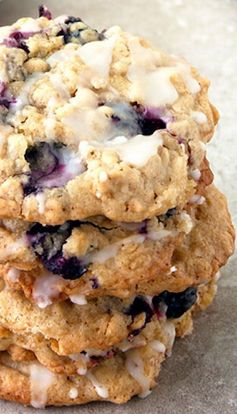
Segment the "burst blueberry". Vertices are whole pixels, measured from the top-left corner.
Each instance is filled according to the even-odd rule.
[[[151,135],[157,130],[166,129],[166,123],[162,117],[160,111],[154,109],[150,110],[139,105],[131,105],[125,102],[117,102],[115,103],[106,103],[106,105],[111,107],[114,111],[112,117],[111,116],[113,127],[113,134],[110,138],[120,135],[130,137],[140,134],[147,136]]]
[[[82,223],[78,221],[74,222],[69,221],[61,226],[43,226],[38,223],[34,224],[27,233],[28,239],[36,255],[40,258],[46,269],[55,274],[60,275],[66,279],[76,279],[82,276],[87,270],[88,266],[89,265],[76,257],[64,257],[63,252],[63,246],[67,239],[71,234],[74,227],[79,227]]]
[[[24,194],[27,195],[38,192],[45,188],[52,188],[61,187],[67,184],[71,179],[85,171],[85,164],[79,159],[77,155],[64,145],[54,142],[49,143],[45,142],[40,142],[30,147],[26,150],[25,157],[26,161],[29,163],[30,171],[28,180],[24,185]],[[69,162],[72,169],[68,168]]]

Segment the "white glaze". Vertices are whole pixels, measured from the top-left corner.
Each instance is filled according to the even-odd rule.
[[[70,133],[70,134],[75,141],[79,142],[84,140],[87,141],[95,141],[95,143],[106,140],[109,129],[111,125],[110,119],[106,116],[101,107],[98,107],[98,98],[94,92],[82,86],[79,86],[75,96],[69,100],[69,104],[64,109],[64,115],[61,120]]]
[[[150,394],[150,379],[144,375],[144,366],[143,361],[140,355],[138,350],[129,350],[126,354],[126,367],[130,375],[138,382],[141,387],[142,391],[139,395],[139,397],[144,398]]]
[[[118,348],[123,352],[125,352],[129,350],[129,349],[138,348],[146,345],[146,340],[143,338],[136,337],[132,340],[134,341],[128,341],[128,339],[123,340],[120,344],[117,345],[117,349]]]
[[[107,389],[98,382],[94,375],[90,372],[89,371],[86,375],[86,377],[90,380],[96,391],[96,392],[100,397],[104,399],[108,398],[109,394]]]
[[[161,230],[149,231],[149,232],[146,237],[154,241],[158,241],[169,236],[174,236],[176,233],[177,232],[173,230],[159,229]]]
[[[194,120],[195,121],[199,124],[203,124],[207,122],[207,117],[205,113],[198,111],[192,111],[191,114],[191,116]]]
[[[92,348],[89,348],[85,349],[85,350],[87,357],[96,356],[102,356],[102,357],[106,356],[106,355],[109,350],[103,351],[105,350],[100,350]]]
[[[99,172],[99,181],[102,182],[106,182],[108,179],[108,174],[104,171],[103,170]]]
[[[112,59],[112,54],[115,42],[115,37],[101,41],[96,41],[90,42],[84,45],[78,50],[78,54],[83,61],[86,65],[92,72],[90,80],[91,84],[96,88],[105,87],[108,81],[110,66]]]
[[[70,99],[71,95],[70,96],[69,92],[64,83],[61,75],[57,73],[53,73],[49,75],[49,79],[51,83],[61,99],[66,101]]]
[[[45,194],[42,192],[37,194],[36,195],[35,197],[38,204],[38,210],[39,214],[44,214],[45,210]]]
[[[9,280],[16,283],[17,282],[19,281],[20,274],[20,270],[19,270],[15,268],[10,268],[7,273],[7,276],[8,280]]]
[[[199,181],[199,180],[201,177],[201,173],[199,169],[194,169],[196,170],[192,170],[190,174],[191,174],[191,176],[195,181]]]
[[[85,296],[84,295],[80,295],[76,294],[74,295],[70,295],[70,299],[74,304],[81,305],[85,305],[87,304],[87,300]]]
[[[192,229],[194,224],[193,223],[192,219],[189,214],[183,211],[180,214],[180,218],[182,221],[182,231],[183,231],[187,234],[191,232]]]
[[[145,235],[141,235],[137,234],[139,235],[134,235],[123,239],[115,243],[109,245],[105,247],[97,252],[88,254],[87,257],[89,262],[92,263],[103,263],[107,260],[111,258],[116,256],[120,248],[124,245],[126,245],[132,243],[142,243],[145,239]]]
[[[161,136],[158,131],[155,131],[153,135],[144,137],[143,135],[138,135],[128,140],[124,137],[125,139],[123,143],[118,143],[117,138],[108,142],[108,145],[111,145],[119,155],[121,160],[129,164],[133,165],[137,167],[142,167],[146,165],[149,160],[152,156],[157,155],[158,146],[162,146],[163,140]]]
[[[40,308],[44,308],[52,304],[54,299],[58,298],[59,295],[63,288],[63,287],[66,283],[64,279],[58,276],[52,274],[48,272],[43,276],[36,278],[33,288],[32,295],[34,300]]]
[[[161,353],[165,353],[166,349],[165,345],[161,342],[157,340],[153,340],[149,342],[149,346],[154,350]]]
[[[128,35],[128,44],[131,56],[131,63],[127,74],[128,78],[131,82],[130,89],[130,100],[141,102],[145,105],[157,107],[162,107],[168,104],[172,104],[178,99],[178,94],[174,84],[172,83],[171,78],[177,74],[181,76],[187,88],[193,95],[200,91],[200,86],[196,79],[192,75],[190,67],[187,63],[180,59],[173,57],[172,62],[173,66],[160,66],[161,60],[161,54],[153,49],[144,47],[140,42],[139,38]]]
[[[13,27],[18,29],[25,33],[33,32],[31,33],[33,33],[41,31],[41,28],[37,20],[32,18],[26,18],[20,20],[20,24],[15,24]]]
[[[172,266],[170,269],[170,273],[173,273],[177,271],[177,267],[176,266]]]
[[[196,194],[197,195],[193,195],[189,201],[192,204],[202,205],[205,201],[206,200],[205,197],[204,197],[200,195]]]
[[[82,376],[86,375],[87,371],[87,368],[85,367],[81,367],[77,369],[77,371],[78,375]]]
[[[170,80],[171,76],[175,74],[175,69],[172,67],[164,67],[158,68],[159,53],[147,48],[143,47],[140,42],[139,38],[131,36],[128,41],[128,44],[131,56],[131,63],[128,72],[128,78],[131,82],[130,98],[131,100],[140,102],[142,100],[143,105],[148,105],[158,107],[173,103],[178,98],[178,94],[174,86]]]
[[[66,45],[61,49],[55,52],[49,56],[46,60],[47,63],[51,66],[53,66],[61,62],[67,61],[76,54],[78,49],[77,45],[73,43],[70,43]]]
[[[70,389],[68,394],[69,398],[74,399],[76,399],[78,396],[78,390],[74,387]]]
[[[107,148],[115,151],[119,156],[120,160],[137,167],[141,167],[145,166],[151,157],[157,154],[158,147],[163,146],[163,140],[161,136],[157,130],[150,136],[137,135],[129,139],[123,136],[118,136],[111,140],[101,143],[93,141],[89,143],[86,141],[81,141],[79,145],[79,151],[82,158],[87,158],[89,152],[95,148],[106,150]]]
[[[172,350],[176,334],[175,326],[172,322],[166,321],[163,325],[164,330],[167,336],[168,344],[167,342],[166,350],[166,354],[168,357],[171,356],[172,352]]]
[[[48,390],[53,384],[57,377],[50,371],[44,367],[38,364],[32,364],[30,367],[30,379],[31,401],[31,405],[35,408],[44,408],[47,402],[48,396]]]

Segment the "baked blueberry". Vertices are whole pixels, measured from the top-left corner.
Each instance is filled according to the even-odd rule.
[[[85,169],[85,167],[79,158],[74,154],[64,145],[57,143],[40,142],[35,145],[30,147],[26,150],[25,157],[26,161],[29,163],[30,171],[28,182],[24,186],[24,194],[27,195],[37,192],[44,188],[50,188],[63,186],[77,175],[82,173]]]
[[[27,33],[19,31],[15,31],[11,33],[7,39],[4,39],[3,44],[8,47],[19,48],[23,50],[27,53],[29,53],[29,49],[25,41],[26,40],[30,37],[36,33],[31,32],[27,32]]]
[[[118,102],[114,103],[106,103],[106,105],[112,108],[114,112],[111,118],[113,127],[111,139],[119,135],[123,136],[130,137],[140,134],[145,136],[152,135],[156,130],[165,129],[166,125],[159,110],[144,108],[141,106],[135,105],[131,105],[125,102]]]
[[[71,235],[73,228],[81,225],[81,222],[70,222],[70,221],[60,226],[44,226],[38,223],[34,224],[27,233],[28,239],[35,253],[40,259],[46,268],[51,272],[55,274],[60,275],[66,279],[76,279],[82,276],[87,270],[88,265],[76,257],[64,257],[63,252],[63,246],[67,239]]]
[[[5,83],[1,81],[0,82],[0,106],[2,106],[6,108],[7,109],[9,109],[11,104],[15,102],[15,100],[12,96],[7,89],[7,87]]]
[[[162,292],[160,295],[153,297],[152,303],[155,311],[159,313],[163,309],[165,304],[166,310],[166,314],[167,318],[178,318],[180,317],[193,306],[196,301],[197,297],[197,289],[193,287],[188,287],[185,291],[178,293],[174,293],[166,291]]]

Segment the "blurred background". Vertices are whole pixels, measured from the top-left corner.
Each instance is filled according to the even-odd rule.
[[[208,154],[218,187],[227,195],[233,219],[237,226],[237,144],[236,129],[237,107],[237,0],[88,0],[72,1],[48,0],[46,4],[55,16],[62,14],[79,16],[90,25],[100,30],[116,24],[131,32],[147,37],[154,44],[174,54],[182,55],[194,64],[202,74],[211,80],[210,97],[220,112],[221,119],[214,138],[208,147]],[[220,281],[220,290],[215,303],[206,314],[199,317],[196,323],[196,328],[193,336],[176,344],[173,357],[163,366],[157,390],[146,400],[140,401],[136,399],[124,407],[116,407],[106,404],[100,404],[100,414],[114,412],[130,414],[134,412],[172,414],[220,414],[237,414],[237,320],[236,316],[237,290],[237,257],[234,256],[223,271],[223,277]],[[6,25],[23,16],[37,17],[37,10],[40,0],[0,0],[0,25]],[[6,407],[7,413],[30,413],[31,409],[15,408],[7,403],[0,410],[1,414]],[[98,412],[98,405],[93,404],[88,407],[81,408],[79,412],[92,414]],[[75,409],[64,409],[68,413],[73,413]],[[59,413],[63,411],[52,410]]]

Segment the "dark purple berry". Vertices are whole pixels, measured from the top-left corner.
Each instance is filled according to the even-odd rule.
[[[94,277],[90,279],[92,286],[93,289],[98,289],[99,287],[99,282],[97,277]]]
[[[131,105],[125,102],[117,102],[115,103],[106,103],[106,105],[113,108],[114,112],[111,118],[113,127],[112,132],[110,138],[111,139],[119,135],[130,137],[140,134],[145,136],[152,135],[156,130],[165,129],[167,124],[161,114],[161,110],[155,109],[149,110],[140,106],[136,105]]]
[[[5,82],[0,81],[0,106],[4,106],[7,109],[9,109],[11,104],[15,103],[15,98],[11,95],[7,89]]]
[[[151,135],[157,130],[166,129],[166,122],[162,119],[159,111],[154,109],[152,111],[146,108],[140,112],[139,120],[138,121],[141,132],[141,134],[147,136]]]
[[[177,318],[181,317],[184,313],[190,309],[196,301],[197,297],[197,289],[192,287],[191,287],[180,293],[174,293],[166,291],[163,292],[158,296],[153,297],[153,306],[155,311],[159,313],[163,309],[165,304],[166,310],[166,314],[167,318]]]
[[[176,208],[172,208],[170,209],[164,214],[157,217],[160,222],[164,222],[170,218],[171,218],[176,215],[178,211],[177,210]]]
[[[26,150],[25,157],[26,161],[29,163],[30,171],[29,178],[26,184],[24,184],[24,194],[27,195],[37,192],[45,188],[55,188],[63,186],[70,180],[74,178],[77,172],[71,172],[67,168],[69,162],[75,162],[75,157],[66,146],[58,143],[39,142],[33,146],[31,146]],[[76,161],[76,167],[78,170],[78,175],[85,171],[85,167],[78,158]],[[65,162],[65,155],[67,160]]]
[[[46,268],[51,272],[55,274],[60,275],[66,279],[76,279],[82,276],[87,270],[88,264],[80,260],[76,257],[65,258],[63,254],[63,246],[67,239],[71,234],[74,227],[78,227],[83,223],[78,221],[74,222],[70,222],[70,221],[60,226],[44,226],[38,223],[34,224],[27,233],[28,239],[35,253],[40,259]]]
[[[14,31],[16,32],[11,33],[8,38],[3,41],[3,44],[8,47],[18,48],[22,49],[27,53],[29,53],[29,49],[25,41],[26,40],[30,37],[36,33],[28,32],[30,33],[25,33],[18,31]]]
[[[100,33],[93,29],[94,35],[95,36],[91,36],[92,30],[89,26],[86,25],[82,27],[78,28],[76,28],[74,24],[76,23],[83,22],[80,18],[71,16],[68,16],[64,22],[67,26],[60,29],[57,35],[58,36],[62,36],[65,44],[73,42],[74,43],[78,43],[82,45],[86,44],[85,43],[97,40],[104,40],[104,35]],[[87,39],[87,37],[86,36],[82,36],[82,32],[89,30],[90,34]]]
[[[65,24],[71,24],[83,21],[78,17],[71,16],[67,16],[69,17],[65,20]]]
[[[44,17],[48,19],[48,20],[52,20],[52,14],[47,7],[48,6],[42,5],[40,5],[38,9],[39,13],[39,17]]]

